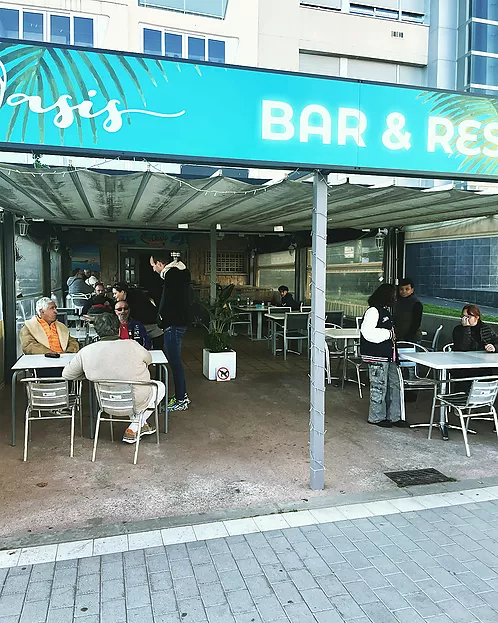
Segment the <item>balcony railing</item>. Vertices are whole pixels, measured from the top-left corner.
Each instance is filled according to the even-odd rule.
[[[221,19],[225,18],[228,2],[228,0],[138,0],[139,5],[145,7],[159,8],[187,14],[192,14],[199,15]]]

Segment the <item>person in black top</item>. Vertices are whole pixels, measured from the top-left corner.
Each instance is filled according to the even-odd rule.
[[[175,394],[168,404],[168,408],[173,411],[186,411],[191,401],[187,394],[184,370],[181,359],[181,343],[190,320],[191,290],[191,277],[190,272],[183,262],[179,260],[179,253],[173,252],[169,258],[167,253],[163,254],[158,252],[150,258],[150,263],[154,271],[158,273],[164,281],[163,289],[158,311],[158,324],[164,331],[164,344],[167,358],[172,370],[175,389]]]
[[[146,292],[138,288],[132,288],[125,282],[118,282],[113,285],[112,290],[115,301],[127,301],[130,309],[130,317],[144,325],[152,345],[152,349],[159,350],[162,348],[163,338],[163,331],[157,326],[157,317],[158,309],[152,300],[147,296]]]
[[[300,304],[295,300],[290,292],[288,287],[282,284],[278,289],[281,296],[281,305],[284,307],[290,307],[291,311],[300,310]]]
[[[423,312],[423,306],[414,293],[414,284],[412,279],[408,278],[400,279],[398,290],[398,295],[394,308],[394,322],[398,341],[407,341],[417,343],[421,340],[422,335],[420,326]]]
[[[468,304],[463,307],[461,314],[461,324],[456,326],[453,331],[453,350],[462,352],[477,351],[482,350],[493,353],[498,350],[498,337],[490,327],[481,321],[481,313],[478,307],[472,304]],[[498,374],[497,368],[479,368],[481,369],[455,370],[451,370],[451,376],[454,378],[469,378],[483,376],[493,376]],[[461,382],[456,384],[456,391],[469,391],[471,383]]]

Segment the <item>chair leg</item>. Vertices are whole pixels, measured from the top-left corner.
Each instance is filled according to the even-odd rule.
[[[139,448],[140,440],[140,425],[141,423],[139,421],[139,426],[136,437],[135,448],[133,463],[135,466],[137,462]]]
[[[467,428],[464,421],[463,413],[461,409],[457,408],[456,410],[457,410],[460,420],[466,451],[467,458],[468,457],[470,457],[470,450],[468,442]]]
[[[159,422],[158,405],[156,400],[155,412],[155,416],[156,436],[156,443],[158,444],[160,443]]]
[[[97,416],[96,429],[95,427],[94,440],[92,456],[92,462],[94,462],[96,457],[96,453],[98,440],[99,433],[101,420],[100,421],[101,416],[101,412],[100,409]]]
[[[358,387],[360,399],[362,399],[363,396],[362,395],[361,383],[360,368],[359,366],[355,366],[356,368],[357,377]]]
[[[23,461],[25,462],[27,461],[28,447],[29,424],[30,423],[29,418],[29,409],[26,410],[25,419],[25,429],[24,442],[24,446]]]
[[[109,420],[110,426],[110,432],[111,442],[115,442],[114,441],[113,427],[112,414],[109,414],[110,422]]]
[[[432,405],[430,421],[429,426],[428,435],[428,439],[430,440],[431,439],[432,431],[434,420],[435,411],[436,399],[437,401],[436,393],[434,393],[433,401]]]
[[[286,337],[284,335],[283,342],[283,355],[284,361],[285,361],[287,357],[287,353],[288,345]]]
[[[493,416],[495,426],[495,430],[498,438],[498,420],[497,413],[493,405],[491,408]]]
[[[73,458],[74,454],[74,446],[75,424],[75,413],[76,405],[74,405],[72,411],[71,418],[71,422],[70,443],[70,458]]]

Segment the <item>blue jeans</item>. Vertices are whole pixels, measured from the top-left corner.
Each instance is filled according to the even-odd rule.
[[[183,336],[187,328],[185,327],[169,326],[164,332],[164,344],[167,358],[173,374],[175,393],[176,400],[184,400],[186,392],[186,387],[184,369],[181,360],[181,344]]]

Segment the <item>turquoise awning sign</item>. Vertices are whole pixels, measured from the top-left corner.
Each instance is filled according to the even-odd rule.
[[[438,177],[498,179],[498,98],[254,69],[48,45],[31,45],[5,40],[0,43],[0,148],[55,153],[124,155],[172,161],[277,167],[372,172]]]

